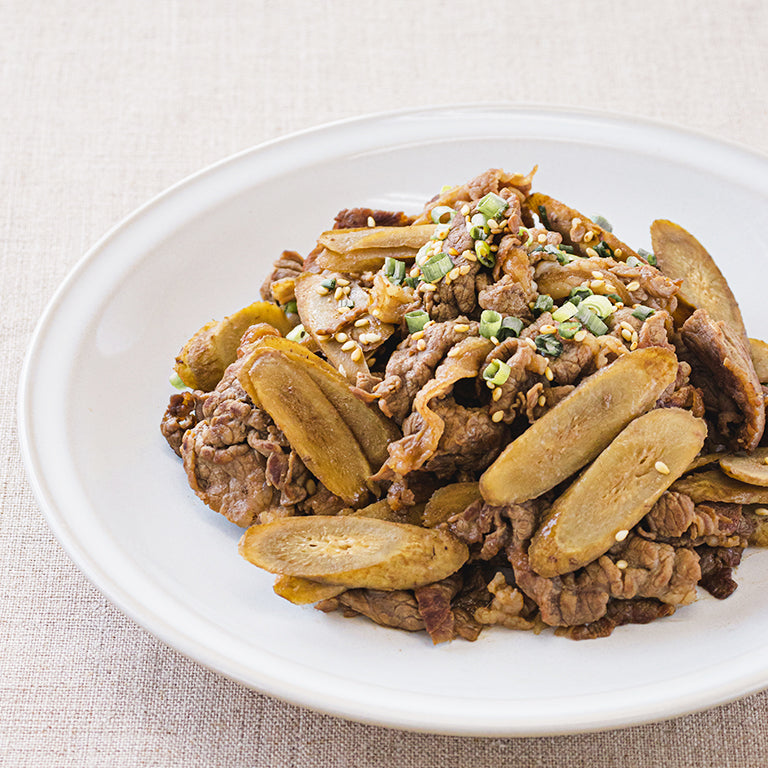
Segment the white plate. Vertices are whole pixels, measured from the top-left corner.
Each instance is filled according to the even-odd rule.
[[[23,450],[34,490],[55,534],[80,568],[117,606],[165,642],[207,666],[249,686],[296,703],[356,720],[424,731],[480,735],[554,734],[612,727],[664,718],[711,706],[768,685],[768,553],[751,552],[738,570],[739,590],[723,603],[706,596],[661,622],[618,629],[609,639],[576,643],[551,636],[500,630],[486,631],[475,644],[460,640],[434,648],[425,635],[402,633],[288,604],[272,594],[270,578],[235,553],[240,530],[203,506],[187,487],[182,468],[160,435],[158,425],[171,390],[167,383],[174,355],[193,330],[254,300],[271,261],[284,247],[307,252],[341,207],[358,205],[414,211],[445,183],[458,183],[493,165],[524,172],[539,164],[535,186],[589,214],[602,212],[630,245],[649,247],[648,224],[658,216],[675,220],[694,232],[716,255],[742,304],[748,328],[760,335],[767,247],[761,233],[768,231],[768,160],[745,150],[660,125],[595,114],[521,108],[466,107],[404,112],[337,123],[257,147],[200,172],[153,200],[116,227],[84,257],[56,294],[39,324],[23,370],[19,414]]]

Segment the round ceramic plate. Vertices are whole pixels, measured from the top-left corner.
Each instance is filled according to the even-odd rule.
[[[711,706],[768,685],[768,552],[751,551],[738,570],[739,590],[723,603],[702,594],[696,603],[653,625],[620,627],[610,638],[578,643],[553,636],[493,629],[472,643],[460,640],[434,647],[426,636],[383,629],[361,618],[351,620],[290,604],[272,594],[272,578],[237,556],[239,529],[205,507],[188,487],[179,461],[162,439],[158,425],[171,391],[167,381],[176,352],[196,328],[254,301],[273,258],[286,247],[306,254],[340,208],[358,205],[414,212],[444,184],[459,183],[492,166],[525,173],[538,164],[535,187],[589,214],[605,214],[620,237],[635,247],[650,248],[649,225],[656,218],[671,218],[693,232],[716,256],[740,301],[750,333],[761,334],[768,223],[768,160],[745,150],[660,125],[595,114],[521,108],[466,107],[404,112],[341,122],[262,145],[198,173],[151,201],[110,232],[83,258],[54,297],[39,324],[24,367],[20,392],[20,433],[33,488],[55,534],[80,568],[118,607],[165,642],[208,667],[256,689],[311,708],[362,721],[415,730],[472,735],[555,734],[613,727],[664,718]]]

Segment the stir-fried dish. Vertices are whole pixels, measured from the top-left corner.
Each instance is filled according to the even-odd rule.
[[[539,632],[548,627],[573,639],[608,636],[618,625],[650,622],[696,600],[698,587],[722,600],[737,588],[732,575],[747,545],[768,545],[768,447],[762,447],[768,375],[768,345],[747,335],[737,302],[712,258],[695,238],[675,223],[659,219],[651,225],[652,252],[631,249],[601,216],[589,217],[531,188],[532,176],[490,170],[465,184],[443,188],[418,215],[359,208],[342,210],[308,255],[284,251],[261,289],[261,300],[199,330],[179,352],[172,381],[178,386],[162,421],[162,432],[183,463],[190,485],[204,503],[244,529],[239,551],[249,562],[276,575],[275,593],[295,603],[367,618],[385,626],[428,633],[435,643],[461,637],[472,641],[489,625]]]

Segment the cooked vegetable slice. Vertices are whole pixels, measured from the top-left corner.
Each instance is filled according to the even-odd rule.
[[[347,587],[336,585],[325,584],[307,579],[291,576],[278,576],[273,587],[275,593],[292,603],[299,605],[304,605],[314,603],[334,597],[347,590]]]
[[[265,323],[277,329],[283,335],[291,331],[291,326],[282,309],[272,303],[259,301],[254,303],[219,321],[211,321],[198,330],[184,346],[175,360],[175,369],[182,382],[188,387],[205,391],[213,390],[220,380],[227,366],[236,360],[237,348],[244,333],[250,326],[259,323]]]
[[[749,504],[768,504],[768,488],[748,484],[730,477],[719,470],[715,469],[684,476],[673,484],[672,489],[690,496],[694,503],[709,501]]]
[[[694,459],[689,466],[686,471],[689,472],[711,464],[717,463],[723,455],[722,453],[706,453],[696,457]]]
[[[677,361],[672,351],[658,347],[649,347],[629,353],[586,379],[567,397],[536,421],[506,448],[480,478],[480,491],[488,503],[499,505],[519,502],[537,497],[567,478],[597,456],[632,419],[651,408],[662,392],[676,379]]]
[[[365,500],[368,492],[367,481],[371,474],[370,463],[354,434],[344,419],[325,395],[306,366],[297,365],[297,359],[274,349],[257,347],[241,371],[240,380],[247,392],[272,418],[310,471],[332,492],[354,506]]]
[[[768,486],[768,448],[757,448],[754,452],[748,455],[727,455],[720,458],[719,464],[722,471],[730,477],[752,485],[761,486]]]
[[[266,524],[251,526],[241,538],[239,549],[241,555],[254,564],[270,572],[354,588],[365,588],[389,590],[414,588],[438,581],[453,573],[465,563],[468,557],[467,546],[449,533],[406,524],[361,517],[310,516],[282,518]]]
[[[417,250],[423,246],[432,236],[436,228],[434,224],[422,224],[399,227],[388,227],[337,229],[323,232],[318,239],[318,243],[328,249],[340,254],[346,254],[358,251],[362,251],[372,248],[400,248],[405,247]]]
[[[472,503],[482,498],[477,482],[461,482],[447,485],[435,491],[427,503],[423,515],[423,522],[426,527],[432,528],[447,520],[453,515],[463,511]]]
[[[749,545],[760,547],[768,547],[768,508],[760,505],[745,505],[743,508],[743,513],[754,525],[754,530],[749,536],[748,541]]]
[[[768,383],[768,343],[758,339],[749,338],[750,351],[755,370],[757,374],[758,378],[761,383]]]
[[[563,494],[556,500],[533,539],[528,552],[531,566],[540,576],[551,577],[570,572],[591,562],[604,553],[642,519],[661,495],[684,471],[703,445],[707,432],[706,423],[683,409],[670,408],[654,410],[632,421]]]
[[[679,225],[667,220],[655,220],[651,226],[651,237],[659,267],[665,275],[675,280],[683,280],[677,298],[691,309],[705,309],[716,320],[722,320],[746,337],[745,325],[737,302],[726,280],[710,255],[697,239]]]

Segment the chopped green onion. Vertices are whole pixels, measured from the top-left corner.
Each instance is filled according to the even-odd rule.
[[[613,231],[612,225],[606,218],[599,214],[598,214],[590,218],[593,222],[604,230],[609,232]]]
[[[632,316],[644,321],[649,317],[654,314],[655,314],[655,310],[645,306],[640,305],[632,311]]]
[[[524,326],[523,321],[519,318],[511,316],[503,318],[500,328],[495,337],[500,341],[510,337],[518,337]]]
[[[421,266],[426,259],[427,255],[427,251],[431,248],[432,244],[429,240],[419,250],[416,255],[415,260],[416,265]]]
[[[383,268],[383,271],[385,275],[393,284],[398,285],[405,279],[406,267],[405,262],[397,260],[391,257],[385,257]]]
[[[587,307],[580,306],[575,318],[575,319],[584,324],[585,327],[596,336],[600,336],[606,334],[608,330],[608,326]]]
[[[560,250],[564,251],[569,254],[575,254],[576,252],[574,246],[562,244],[558,246]]]
[[[450,257],[447,253],[442,252],[429,258],[421,267],[422,273],[425,281],[432,283],[438,282],[453,269],[454,265]]]
[[[556,255],[558,261],[561,265],[565,265],[570,263],[575,260],[575,257],[565,252],[558,251]]]
[[[338,308],[355,308],[355,303],[352,299],[344,298],[338,302]]]
[[[329,291],[335,290],[336,286],[336,278],[332,278],[321,281],[321,286]]]
[[[483,241],[487,239],[488,234],[482,226],[473,225],[469,229],[469,234],[472,239],[476,241],[479,240],[483,240]]]
[[[570,320],[558,323],[558,333],[563,339],[572,339],[582,327],[580,322]]]
[[[536,337],[534,341],[538,352],[553,357],[559,357],[563,350],[563,344],[552,334],[543,334]]]
[[[546,209],[544,205],[539,205],[538,208],[539,217],[541,222],[546,229],[549,230],[551,229]]]
[[[537,298],[533,307],[534,313],[537,316],[545,312],[552,310],[554,303],[552,297],[547,294],[540,294]]]
[[[568,320],[578,312],[577,305],[572,302],[568,301],[552,313],[553,321],[560,322]]]
[[[493,359],[483,372],[483,378],[496,386],[502,386],[508,379],[512,370],[507,363],[497,359]]]
[[[477,209],[491,219],[496,219],[509,207],[509,203],[497,194],[490,192],[481,199],[477,205]]]
[[[625,264],[630,267],[638,267],[642,265],[642,263],[639,259],[632,255],[626,259]]]
[[[417,278],[412,277],[408,277],[404,279],[403,284],[408,287],[411,288],[416,288],[418,283]]]
[[[493,267],[495,263],[495,256],[493,255],[487,242],[482,240],[476,240],[474,246],[475,253],[479,262],[486,267]]]
[[[657,266],[657,257],[652,253],[645,250],[641,248],[637,250],[638,255],[645,259],[650,266]]]
[[[428,313],[423,310],[415,310],[405,314],[405,318],[409,333],[415,333],[422,330],[430,319]]]
[[[309,335],[302,324],[299,324],[292,329],[286,336],[287,339],[296,342],[300,342]]]
[[[592,310],[601,318],[606,318],[616,309],[606,296],[598,295],[593,295],[583,299],[579,306],[579,310],[586,308]]]
[[[592,290],[585,286],[578,286],[571,289],[569,299],[571,302],[577,305],[585,298],[593,294]]]
[[[606,297],[611,300],[615,302],[622,302],[622,300],[621,296],[615,293],[608,293],[610,294],[606,294]]]
[[[431,214],[432,221],[436,224],[440,224],[451,223],[457,212],[448,206],[442,205],[432,209]],[[444,218],[448,216],[447,220]]]
[[[594,249],[600,257],[605,258],[611,257],[614,255],[612,249],[603,241],[594,246]]]
[[[522,238],[524,232],[527,238],[526,243],[523,243],[523,247],[529,247],[533,242],[533,236],[530,232],[526,227],[520,226],[518,233],[518,237]]]
[[[175,371],[170,375],[169,381],[172,386],[177,389],[182,390],[187,388],[185,384],[176,371]]]
[[[496,337],[502,325],[502,318],[501,314],[493,310],[485,310],[481,313],[479,331],[480,335],[486,338],[492,338]]]
[[[297,314],[297,303],[295,299],[286,303],[284,307],[284,312],[288,314]]]
[[[475,226],[482,227],[487,227],[488,217],[481,212],[478,212],[473,215],[470,220],[470,223]]]
[[[391,257],[385,257],[383,267],[383,271],[386,277],[390,277],[394,274],[395,268],[395,262],[396,260]]]
[[[450,224],[438,224],[435,228],[430,240],[434,241],[439,240],[444,240],[450,230]]]

